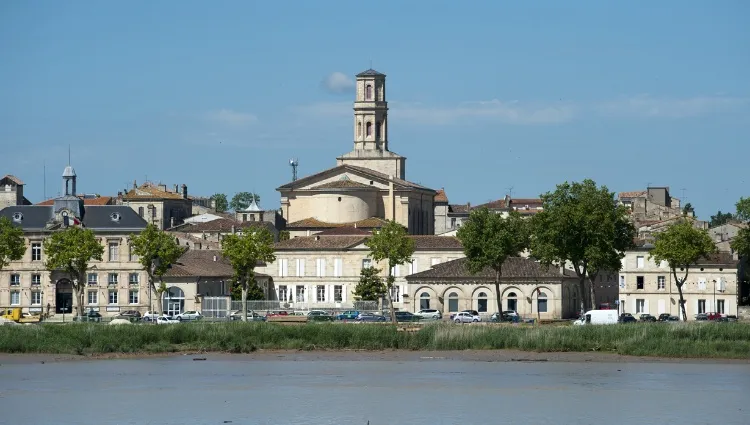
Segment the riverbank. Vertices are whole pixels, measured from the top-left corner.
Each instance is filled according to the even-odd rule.
[[[443,324],[428,325],[415,332],[400,332],[396,327],[361,324],[311,324],[300,326],[289,326],[265,323],[235,323],[190,323],[174,325],[129,325],[113,326],[89,324],[9,326],[0,328],[0,353],[42,354],[114,358],[182,353],[253,353],[254,358],[311,351],[311,356],[352,355],[360,358],[373,355],[387,357],[434,352],[448,352],[450,357],[459,357],[474,353],[478,361],[509,361],[502,356],[519,357],[520,352],[531,361],[563,361],[568,356],[575,361],[587,361],[583,354],[594,355],[588,359],[611,357],[607,361],[613,361],[618,356],[678,359],[750,359],[750,323],[649,323],[607,326],[538,326],[514,325],[482,326]]]

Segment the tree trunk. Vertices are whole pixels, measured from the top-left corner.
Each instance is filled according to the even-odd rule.
[[[154,295],[159,296],[159,293],[155,285],[155,281],[154,276],[150,273],[148,273],[148,284],[151,290],[151,292],[149,295],[149,313],[153,313],[153,307],[152,303]],[[157,310],[161,310],[161,302],[157,302]]]
[[[592,309],[597,309],[596,302],[596,292],[595,283],[596,275],[593,276],[589,276],[590,292],[590,304],[592,307]]]
[[[242,287],[242,294],[241,298],[242,304],[242,321],[247,322],[247,312],[248,314],[247,308],[248,284],[248,280],[246,276],[242,281],[241,285]]]
[[[392,267],[389,268],[387,279],[386,292],[386,298],[388,301],[391,321],[393,324],[397,324],[397,321],[391,293],[395,279],[392,276]]]
[[[500,288],[501,267],[496,270],[495,288],[496,292],[497,308],[499,318],[502,322],[502,300]]]
[[[588,302],[587,297],[588,299],[588,292],[586,289],[585,276],[581,276],[579,279],[579,291],[581,298],[581,309],[580,313],[581,315],[585,313]]]
[[[676,285],[678,290],[679,296],[679,301],[680,307],[679,307],[682,314],[683,321],[687,322],[687,317],[686,312],[684,298],[683,298],[682,283],[677,283]]]

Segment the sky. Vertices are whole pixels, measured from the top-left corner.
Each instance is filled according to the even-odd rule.
[[[187,185],[191,195],[209,196],[215,193],[257,192],[265,209],[279,207],[278,187],[291,181],[290,158],[298,158],[300,178],[333,167],[337,156],[353,149],[353,76],[371,67],[387,75],[390,150],[407,157],[406,179],[434,189],[444,188],[451,203],[483,203],[510,194],[515,198],[536,197],[563,182],[590,178],[614,192],[642,190],[649,186],[670,186],[672,195],[689,201],[704,220],[719,210],[731,212],[740,196],[750,196],[750,26],[750,3],[742,0],[578,1],[315,1],[131,1],[127,2],[6,0],[0,4],[0,175],[12,174],[24,180],[26,196],[34,203],[58,195],[69,146],[80,192],[111,195],[145,181]]]

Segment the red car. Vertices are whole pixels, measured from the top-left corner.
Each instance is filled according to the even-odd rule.
[[[283,316],[287,316],[289,315],[287,311],[269,311],[266,316],[267,317]]]

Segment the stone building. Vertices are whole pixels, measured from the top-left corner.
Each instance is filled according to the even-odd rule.
[[[272,224],[275,229],[280,230],[286,228],[286,221],[279,210],[263,210],[254,199],[253,199],[248,207],[234,212],[234,217],[237,221],[244,222],[267,222]]]
[[[244,222],[239,222],[232,219],[221,218],[211,221],[195,223],[186,223],[169,229],[170,234],[175,234],[178,238],[180,233],[188,235],[197,241],[203,241],[207,243],[213,243],[220,244],[224,236],[239,232],[248,227],[261,227],[267,229],[277,242],[279,235],[279,231],[271,223],[264,221],[254,222],[250,221]],[[197,246],[192,249],[206,249],[199,246]]]
[[[681,216],[683,215],[680,199],[670,196],[669,187],[648,187],[646,190],[625,192],[618,193],[618,202],[630,209],[631,219],[635,224],[637,228],[643,222],[657,222]]]
[[[118,196],[118,203],[130,207],[150,224],[155,224],[159,229],[164,230],[173,227],[182,223],[184,219],[192,215],[192,201],[188,195],[187,187],[184,183],[181,187],[174,185],[174,190],[169,190],[166,185],[161,184],[157,185],[149,182],[144,183],[139,186],[134,180],[132,189]]]
[[[22,180],[12,175],[5,175],[0,181],[0,209],[8,206],[25,205],[31,205],[31,202],[25,198],[23,188],[24,190],[24,184]]]
[[[63,174],[63,195],[55,199],[51,205],[28,205],[10,206],[0,210],[0,216],[6,217],[23,230],[27,248],[23,258],[13,262],[0,273],[0,306],[21,307],[26,312],[57,314],[72,312],[77,302],[74,298],[72,283],[68,275],[60,270],[49,271],[45,267],[46,255],[43,242],[54,232],[70,226],[81,226],[93,230],[104,249],[103,261],[93,261],[89,263],[84,301],[85,309],[98,311],[105,315],[115,315],[124,310],[141,309],[147,304],[147,276],[131,251],[130,236],[143,230],[147,223],[129,207],[108,205],[86,205],[83,199],[77,196],[77,177],[73,167],[67,166]]]
[[[435,211],[435,234],[449,236],[455,236],[458,229],[469,217],[472,210],[488,207],[489,210],[505,216],[512,210],[517,212],[524,217],[530,217],[542,210],[543,206],[542,200],[538,198],[512,198],[508,195],[501,199],[474,206],[469,203],[465,204],[450,204],[447,196],[444,190],[438,190],[434,199]]]
[[[354,108],[354,150],[337,158],[337,166],[310,176],[288,183],[277,188],[281,196],[281,210],[291,236],[304,235],[319,228],[346,227],[371,219],[394,220],[406,227],[410,234],[430,235],[434,233],[434,190],[406,180],[406,158],[390,151],[388,135],[388,111],[385,87],[385,75],[371,69],[357,75]]]

